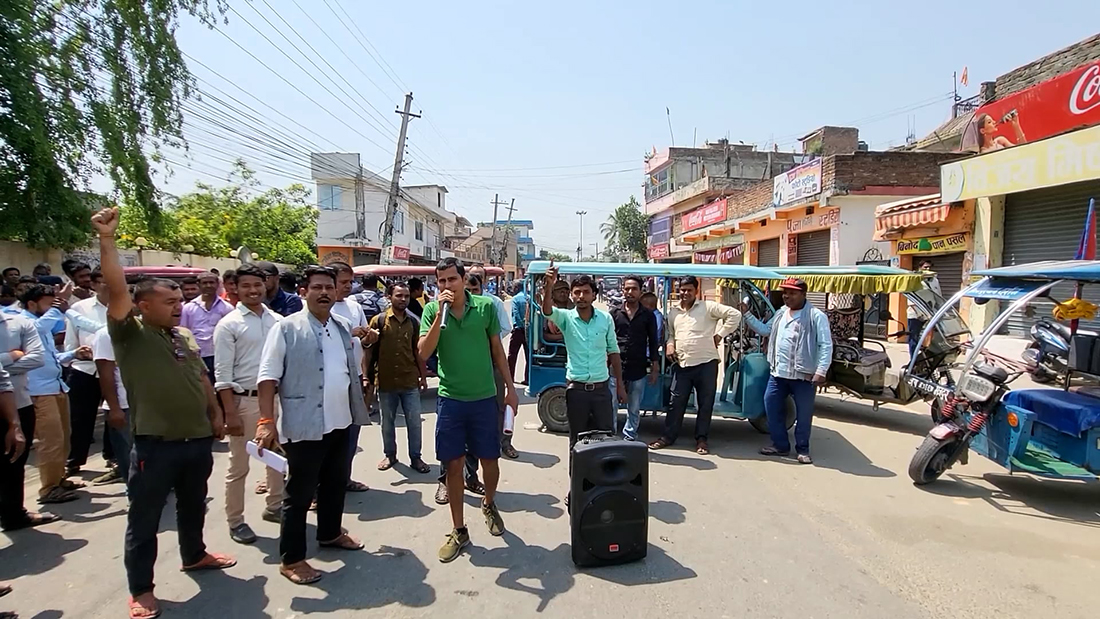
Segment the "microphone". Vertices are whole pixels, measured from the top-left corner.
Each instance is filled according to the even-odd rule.
[[[440,329],[445,330],[447,326],[447,320],[449,312],[450,306],[450,302],[442,302],[441,307],[442,317],[440,321]]]

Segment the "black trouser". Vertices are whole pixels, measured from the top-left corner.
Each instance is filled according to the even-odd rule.
[[[80,467],[86,464],[91,444],[94,439],[94,433],[102,396],[98,377],[73,368],[70,374],[69,383],[69,401],[71,436],[71,444],[67,462],[67,467]],[[105,427],[103,445],[103,455],[105,459],[113,459],[113,448],[107,439]]]
[[[163,440],[157,437],[136,436],[132,448],[128,490],[130,502],[125,540],[125,563],[130,594],[136,596],[153,591],[154,566],[157,558],[157,536],[160,520],[169,492],[175,493],[177,532],[182,565],[194,565],[206,555],[203,533],[206,510],[207,484],[213,465],[212,438],[185,440]]]
[[[674,366],[672,370],[671,399],[671,410],[666,417],[665,440],[670,444],[675,443],[679,435],[690,394],[694,389],[697,407],[695,430],[695,440],[705,440],[708,436],[711,423],[716,390],[719,364],[717,359],[701,364],[688,367]]]
[[[28,459],[35,428],[35,413],[33,405],[19,409],[18,414],[22,431],[26,441],[24,452],[15,462],[10,462],[10,455],[0,453],[0,529],[16,529],[27,523],[27,511],[24,506],[24,468]],[[8,430],[8,423],[6,419],[0,419],[0,437],[5,436]]]
[[[567,417],[569,425],[569,472],[572,472],[572,450],[581,433],[594,430],[613,431],[616,405],[607,381],[596,383],[568,382],[566,396]]]
[[[317,500],[317,539],[325,542],[334,540],[342,535],[341,523],[348,477],[348,452],[350,443],[348,429],[344,428],[326,433],[319,441],[292,441],[283,445],[289,468],[281,524],[280,552],[282,565],[290,565],[304,560],[306,555],[306,516],[315,495]]]
[[[508,361],[511,374],[514,381],[515,370],[519,352],[522,346],[525,362],[524,369],[524,383],[529,383],[529,365],[527,362],[527,342],[526,331],[524,327],[517,327],[512,330],[509,341],[508,357]]]

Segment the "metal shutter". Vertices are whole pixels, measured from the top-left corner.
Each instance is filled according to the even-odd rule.
[[[757,266],[766,267],[778,267],[780,264],[779,260],[780,256],[780,238],[759,241],[757,249],[758,253],[757,260]]]
[[[1003,260],[1002,265],[1011,266],[1046,260],[1071,260],[1075,256],[1083,229],[1090,197],[1100,200],[1100,180],[1011,194],[1006,198]],[[1043,301],[1031,303],[1032,315],[1028,317],[1025,312],[1019,312],[1008,321],[1008,332],[1014,335],[1027,335],[1031,325],[1043,316],[1050,316],[1051,303]],[[1074,286],[1070,284],[1055,287],[1051,292],[1052,297],[1062,301],[1073,296]],[[1083,298],[1100,305],[1100,285],[1085,286]],[[1080,321],[1081,328],[1100,329],[1100,321]]]
[[[796,266],[828,266],[830,262],[830,243],[831,233],[829,229],[807,233],[799,234],[797,238]],[[827,309],[827,293],[819,293],[809,292],[806,299],[812,304],[822,310]]]
[[[957,252],[952,254],[935,255],[927,257],[933,264],[933,269],[939,282],[942,294],[945,299],[949,298],[962,288],[962,271],[966,252]],[[926,257],[919,256],[914,261],[916,265]]]

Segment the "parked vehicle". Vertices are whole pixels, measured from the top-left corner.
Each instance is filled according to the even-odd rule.
[[[1029,373],[1033,381],[1040,383],[1048,383],[1065,374],[1070,350],[1071,327],[1044,317],[1030,328],[1030,336],[1032,341],[1022,354],[1022,358],[1028,365]]]
[[[1068,327],[1070,346],[1062,388],[1009,389],[1009,383],[1030,370],[1027,366],[990,353],[987,349],[992,337],[1017,313],[1039,298],[1049,299],[1052,288],[1063,282],[1075,283],[1079,297],[1082,286],[1100,284],[1100,261],[1054,261],[985,270],[975,274],[982,279],[953,296],[947,306],[940,308],[924,331],[928,333],[966,296],[979,303],[997,300],[1009,305],[978,337],[958,373],[956,384],[946,390],[941,423],[932,429],[912,458],[908,473],[918,486],[934,482],[956,463],[966,463],[969,449],[987,457],[1012,472],[1024,472],[1048,478],[1095,480],[1100,473],[1100,395],[1093,387],[1069,391],[1070,375],[1100,376],[1100,338],[1094,333],[1076,330],[1074,323]],[[907,381],[915,386],[926,381],[915,374],[912,362],[907,371]]]
[[[567,278],[580,274],[621,277],[629,275],[655,279],[659,290],[672,290],[672,280],[687,275],[726,279],[740,297],[749,297],[752,312],[765,321],[775,312],[764,293],[750,280],[772,280],[780,277],[774,271],[750,266],[733,265],[603,263],[556,263],[560,275]],[[768,432],[763,405],[763,396],[769,373],[767,358],[762,346],[762,339],[742,324],[732,341],[736,344],[727,353],[722,383],[714,405],[714,416],[747,420],[760,432]],[[565,374],[566,352],[563,344],[547,341],[543,336],[544,318],[538,310],[532,311],[528,331],[529,396],[537,397],[539,416],[546,428],[554,432],[568,432],[565,400],[566,384]],[[671,365],[665,357],[662,346],[658,354],[662,375],[656,385],[646,385],[642,400],[642,412],[664,412],[670,401]],[[534,307],[541,294],[541,280],[551,262],[536,261],[530,265],[523,285]],[[668,296],[659,295],[659,309],[666,318],[670,309]],[[792,400],[788,404],[788,428],[794,423],[794,408]]]

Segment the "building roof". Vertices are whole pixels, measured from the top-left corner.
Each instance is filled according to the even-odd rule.
[[[932,131],[927,135],[914,143],[905,147],[908,150],[926,148],[935,144],[960,136],[974,117],[974,110],[960,114],[954,118],[948,120]]]

